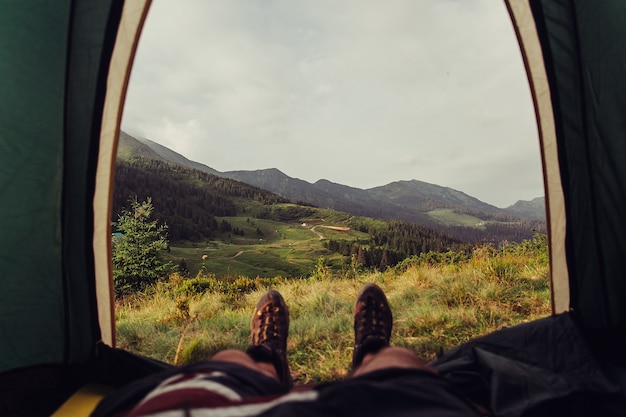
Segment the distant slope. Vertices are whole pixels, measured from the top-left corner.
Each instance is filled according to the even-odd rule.
[[[386,185],[365,190],[334,183],[326,180],[320,180],[313,184],[298,179],[294,179],[275,169],[255,171],[235,171],[222,173],[226,176],[274,192],[291,200],[309,203],[319,207],[348,212],[353,214],[387,220],[394,219],[434,226],[434,220],[425,213],[431,210],[443,208],[460,208],[478,213],[505,214],[504,210],[490,205],[456,190],[415,180],[394,182]]]
[[[461,207],[479,212],[492,213],[502,213],[503,210],[483,202],[460,191],[448,187],[444,187],[416,180],[409,181],[397,181],[384,186],[377,187],[367,190],[369,194],[378,199],[396,202],[399,205],[421,211],[428,211],[438,208],[446,208]]]
[[[135,158],[142,158],[153,159],[163,161],[168,161],[168,159],[162,157],[148,144],[142,142],[122,131],[121,130],[118,144],[117,159],[123,161],[128,161]]]
[[[203,164],[192,161],[164,146],[145,138],[137,138],[137,140],[148,146],[163,159],[189,168],[199,170],[214,175],[222,176],[218,171]]]
[[[514,204],[504,209],[509,213],[522,217],[530,219],[545,220],[546,216],[545,197],[538,197],[530,201],[519,200]]]
[[[118,160],[127,161],[138,158],[144,158],[157,160],[177,164],[189,168],[194,169],[217,176],[224,176],[212,168],[200,163],[192,161],[168,148],[146,138],[136,138],[122,131],[121,131],[118,146]]]
[[[432,219],[422,211],[417,210],[413,207],[406,206],[397,201],[380,197],[368,190],[364,190],[335,183],[325,180],[319,180],[313,186],[322,189],[335,197],[337,206],[341,207],[341,211],[347,211],[359,215],[389,220],[393,219],[418,223],[429,226],[434,226]]]
[[[393,202],[383,201],[370,195],[367,191],[360,189],[330,182],[326,180],[319,180],[314,184],[298,179],[291,178],[277,169],[268,169],[253,171],[236,171],[224,172],[223,175],[229,178],[235,179],[278,194],[292,201],[349,213],[356,215],[376,218],[386,220],[394,219],[430,225],[431,221],[425,214],[411,209],[407,209]]]
[[[331,208],[322,202],[332,200],[333,196],[312,186],[312,184],[300,179],[290,177],[277,169],[273,168],[253,171],[230,171],[221,173],[220,175],[271,191],[284,197],[294,202],[301,202],[327,208]]]

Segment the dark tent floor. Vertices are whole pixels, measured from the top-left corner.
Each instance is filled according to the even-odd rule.
[[[442,375],[456,385],[472,400],[491,409],[495,415],[511,417],[527,415],[538,416],[601,416],[626,415],[626,368],[621,364],[612,363],[602,364],[595,357],[571,315],[566,313],[504,329],[470,341],[444,354],[432,363]]]

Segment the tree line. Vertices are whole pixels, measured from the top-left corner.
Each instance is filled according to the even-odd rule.
[[[383,227],[370,225],[362,223],[356,225],[355,229],[370,235],[370,239],[363,239],[355,241],[339,240],[332,239],[324,242],[324,246],[329,250],[353,258],[358,265],[368,268],[376,268],[380,270],[393,266],[410,256],[433,251],[437,252],[458,251],[471,247],[470,245],[459,240],[452,238],[444,233],[426,228],[416,224],[394,221],[387,221]]]
[[[491,244],[497,247],[504,243],[511,242],[521,242],[525,240],[533,238],[535,233],[546,233],[546,229],[545,222],[538,220],[521,219],[516,218],[514,223],[492,223],[486,222],[483,229],[458,226],[449,226],[445,228],[445,232],[450,236],[456,239],[475,244]]]

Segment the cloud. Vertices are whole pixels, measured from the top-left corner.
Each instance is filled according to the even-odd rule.
[[[129,133],[145,136],[220,171],[277,167],[291,176],[313,182],[322,178],[363,189],[403,179],[417,179],[458,189],[493,204],[503,206],[543,194],[534,114],[520,53],[504,4],[488,0],[378,1],[373,0],[297,2],[282,0],[270,2],[186,0],[182,2],[155,0],[148,17],[131,79],[123,125]]]

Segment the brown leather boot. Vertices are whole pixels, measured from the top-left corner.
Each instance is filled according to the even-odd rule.
[[[286,354],[289,322],[289,314],[287,306],[283,298],[279,292],[274,290],[269,290],[259,299],[252,317],[251,326],[251,346],[245,351],[255,362],[266,362],[274,364],[277,373],[281,384],[288,390],[293,386]]]
[[[376,284],[366,284],[362,289],[356,301],[354,308],[354,322],[355,342],[352,363],[353,372],[362,362],[366,354],[378,352],[381,349],[389,346],[393,322],[392,313],[386,297],[383,291]]]

